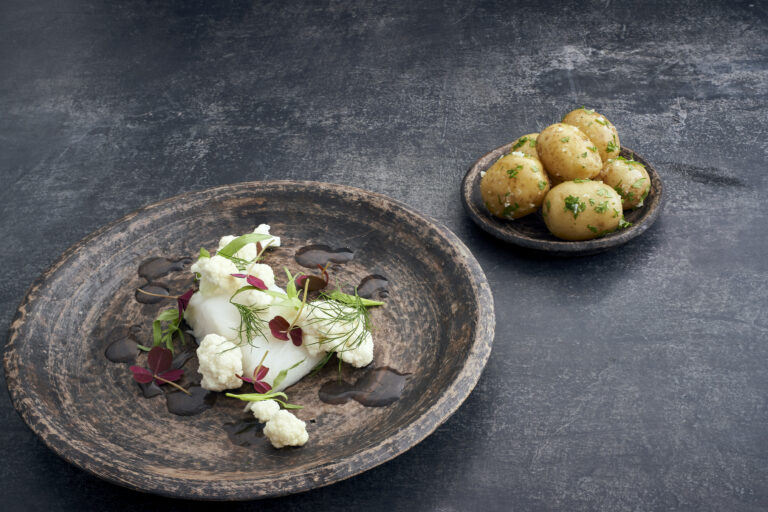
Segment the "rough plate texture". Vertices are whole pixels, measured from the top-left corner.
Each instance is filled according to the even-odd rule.
[[[625,211],[625,219],[633,224],[630,228],[618,231],[601,238],[584,241],[567,241],[559,239],[550,233],[542,219],[540,211],[513,221],[508,221],[492,216],[484,206],[480,190],[481,173],[489,168],[501,156],[509,151],[514,141],[495,149],[481,157],[467,172],[462,182],[461,192],[462,202],[471,219],[485,231],[505,241],[531,250],[547,252],[559,256],[575,256],[593,254],[624,244],[646,231],[653,223],[660,213],[663,197],[663,188],[660,176],[650,163],[632,150],[622,147],[621,156],[641,162],[645,167],[651,180],[651,188],[643,206],[638,209]]]
[[[492,297],[483,273],[471,254],[453,234],[393,200],[353,188],[306,182],[251,182],[186,194],[147,207],[107,226],[70,249],[32,287],[14,319],[5,360],[6,377],[15,407],[46,444],[65,459],[103,478],[128,487],[166,495],[205,499],[246,499],[304,491],[354,475],[394,457],[423,439],[455,411],[477,382],[490,352],[494,323]],[[246,232],[262,222],[271,223],[273,232],[283,237],[283,246],[266,257],[269,264],[297,269],[294,250],[312,243],[354,249],[355,259],[333,271],[340,282],[354,283],[371,273],[385,275],[390,281],[387,305],[372,312],[376,338],[375,366],[389,366],[410,374],[402,399],[387,407],[366,408],[353,401],[341,406],[322,404],[317,397],[318,386],[335,376],[332,366],[288,389],[292,402],[306,406],[297,415],[308,422],[310,442],[302,449],[273,450],[265,438],[257,438],[249,448],[231,444],[224,427],[242,417],[242,403],[220,397],[213,408],[197,416],[181,417],[168,413],[163,396],[145,400],[131,379],[127,363],[112,363],[103,356],[108,343],[131,325],[140,324],[149,338],[151,320],[164,305],[141,305],[133,299],[134,289],[144,281],[137,274],[138,263],[152,256],[180,257],[195,255],[201,245],[212,249],[221,235]],[[163,278],[174,293],[187,289],[192,278],[184,271]],[[355,379],[365,371],[344,369],[344,378]]]

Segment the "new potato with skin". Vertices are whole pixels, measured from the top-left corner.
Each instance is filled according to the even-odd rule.
[[[540,133],[537,132],[524,135],[514,141],[510,149],[510,153],[517,151],[534,158],[539,159],[537,148],[537,139]]]
[[[556,123],[545,128],[539,135],[537,139],[537,152],[542,163],[549,174],[555,181],[581,179],[591,179],[598,175],[603,165],[600,155],[594,143],[577,127],[563,123]]]
[[[622,209],[622,200],[618,193],[602,182],[598,181],[585,180],[580,182],[570,181],[564,182],[552,188],[546,196],[542,213],[548,229],[559,238],[572,241],[589,240],[616,230],[623,218]]]
[[[644,166],[640,163],[633,160],[621,159],[612,159],[607,162],[601,172],[599,178],[613,189],[621,196],[623,204],[623,209],[629,209],[641,207],[645,198],[650,190],[650,178]]]
[[[564,116],[562,122],[577,127],[593,142],[599,153],[602,161],[605,162],[610,159],[618,157],[620,152],[620,143],[617,130],[613,124],[601,114],[589,109],[584,108],[580,108],[570,112]]]
[[[516,219],[534,212],[540,207],[550,187],[550,182],[539,160],[519,152],[513,152],[504,156],[489,168],[481,180],[480,189],[484,203],[492,215],[505,219]]]

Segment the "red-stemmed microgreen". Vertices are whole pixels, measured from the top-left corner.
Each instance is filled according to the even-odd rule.
[[[295,324],[299,320],[306,304],[308,293],[309,281],[305,279],[303,298],[299,309],[291,324],[283,316],[276,316],[270,320],[269,325],[272,334],[275,338],[286,341],[290,338],[293,344],[298,347],[302,345],[303,341],[303,330]],[[295,290],[295,284],[291,281],[293,284],[294,293],[297,294]]]
[[[280,371],[273,381],[274,387],[261,391],[256,387],[257,393],[241,394],[226,393],[226,396],[239,399],[243,401],[254,402],[269,400],[274,400],[280,404],[284,409],[301,409],[303,406],[292,404],[285,402],[288,398],[284,392],[274,391],[273,389],[278,387],[285,379],[289,371],[295,368],[304,362],[302,359],[290,367]],[[255,372],[259,371],[259,367],[263,367],[261,363],[255,370]],[[262,363],[267,354],[265,353]]]
[[[133,374],[134,381],[144,384],[148,384],[154,380],[156,384],[160,385],[164,383],[169,384],[187,394],[190,394],[187,390],[174,382],[182,377],[184,373],[184,369],[170,369],[173,360],[173,356],[171,350],[158,346],[156,346],[149,351],[147,358],[147,368],[133,365],[129,368]]]
[[[253,385],[257,393],[268,393],[273,387],[263,380],[269,372],[269,368],[263,365],[265,359],[269,351],[266,351],[253,373],[253,378],[244,377],[237,375],[238,378]]]
[[[262,290],[267,290],[268,288],[264,282],[264,281],[259,278],[252,275],[237,273],[239,274],[231,274],[232,277],[241,278],[246,279],[246,282],[255,289]]]

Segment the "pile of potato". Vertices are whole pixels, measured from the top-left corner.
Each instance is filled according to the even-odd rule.
[[[619,156],[621,146],[616,127],[602,115],[590,109],[580,108],[568,113],[561,122],[549,126],[539,133],[531,133],[518,138],[512,145],[509,153],[505,154],[482,175],[480,190],[486,207],[491,214],[500,218],[511,220],[536,212],[540,207],[547,227],[555,236],[567,240],[586,240],[598,237],[630,225],[624,219],[623,210],[641,207],[650,189],[650,179],[644,166],[638,162]]]

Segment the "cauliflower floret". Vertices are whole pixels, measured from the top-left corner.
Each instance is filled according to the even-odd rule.
[[[197,354],[199,362],[199,373],[203,375],[201,386],[206,389],[214,391],[222,391],[226,389],[239,388],[243,383],[236,375],[242,375],[242,355],[240,350],[235,344],[216,334],[208,334],[202,341],[197,350]]]
[[[373,339],[360,316],[354,314],[354,308],[331,301],[317,301],[312,303],[312,307],[305,324],[304,343],[310,355],[315,355],[321,351],[329,352],[335,351],[342,360],[351,364],[356,367],[362,367],[371,363],[373,359]],[[338,320],[341,315],[353,319],[346,321]]]
[[[281,241],[280,237],[274,236],[270,234],[270,226],[266,224],[261,224],[255,228],[253,232],[256,233],[270,235],[272,237],[261,242],[262,247],[281,247]]]
[[[200,274],[200,292],[204,295],[211,295],[222,292],[231,293],[237,289],[239,284],[238,280],[230,275],[238,273],[238,269],[234,263],[228,259],[221,256],[216,255],[209,258],[203,257],[198,259],[191,267],[191,271],[196,272]]]
[[[252,402],[249,404],[249,408],[257,420],[261,422],[268,422],[281,408],[275,400],[264,400],[262,401]]]
[[[258,255],[258,248],[256,243],[250,243],[245,245],[233,255],[236,257],[246,261],[253,261]],[[260,242],[262,248],[271,247],[280,247],[280,238],[275,236],[270,237]],[[218,244],[217,251],[219,251],[238,237],[232,235],[228,235],[221,238]],[[270,226],[266,224],[261,224],[254,229],[253,233],[268,235],[270,235]]]
[[[336,350],[342,360],[358,368],[366,366],[372,362],[373,358],[373,340],[370,332],[366,332],[364,340],[359,345],[352,349],[348,349],[340,351]]]
[[[267,287],[271,289],[275,287],[275,278],[273,269],[269,265],[258,263],[252,263],[247,266],[245,273],[261,279]]]
[[[274,447],[279,449],[285,446],[302,446],[308,441],[308,435],[305,422],[299,419],[286,410],[280,410],[267,422],[263,430],[264,434],[268,437]]]

